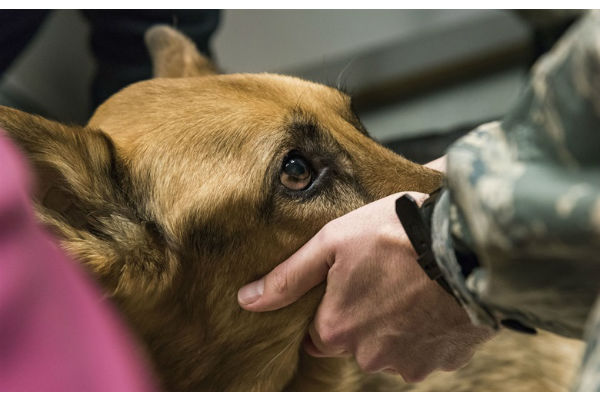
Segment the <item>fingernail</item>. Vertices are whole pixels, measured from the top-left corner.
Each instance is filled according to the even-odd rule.
[[[241,288],[238,293],[238,300],[240,304],[247,305],[252,303],[259,299],[262,296],[264,288],[264,279],[259,280],[251,283]]]

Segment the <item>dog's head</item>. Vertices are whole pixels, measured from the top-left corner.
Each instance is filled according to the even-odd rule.
[[[217,75],[188,39],[168,27],[158,27],[147,34],[157,78],[126,87],[98,108],[87,127],[67,126],[6,108],[0,108],[0,123],[27,153],[38,173],[38,208],[41,219],[58,233],[67,252],[89,267],[128,317],[133,327],[144,339],[167,387],[182,389],[281,389],[296,372],[301,341],[323,290],[320,286],[296,303],[276,312],[258,314],[244,311],[236,304],[237,289],[268,272],[331,220],[380,197],[404,190],[427,192],[439,185],[440,174],[408,161],[377,144],[369,136],[352,109],[350,96],[329,87],[281,75],[265,74]]]

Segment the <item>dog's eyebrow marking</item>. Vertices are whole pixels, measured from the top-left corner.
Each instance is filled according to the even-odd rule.
[[[327,127],[319,123],[317,118],[301,110],[295,109],[290,116],[289,121],[286,125],[286,129],[290,140],[303,148],[309,154],[321,154],[324,152],[330,152],[331,150],[339,147],[337,141]],[[348,119],[344,118],[347,122],[353,124]]]
[[[293,136],[297,136],[298,132],[303,134],[303,139],[306,140],[316,141],[321,137],[323,137],[323,131],[319,127],[319,125],[316,121],[316,119],[301,110],[294,110],[291,115],[290,121],[287,125],[286,130]]]
[[[319,140],[331,143],[336,141],[326,127],[318,123],[318,119],[299,108],[295,108],[290,114],[289,121],[286,125],[286,129],[292,138],[298,138],[301,132],[304,143],[309,145],[318,146]],[[341,115],[343,119],[366,137],[370,137],[366,129],[352,108],[350,103],[348,107]]]

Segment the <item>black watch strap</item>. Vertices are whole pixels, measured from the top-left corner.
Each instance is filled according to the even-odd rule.
[[[417,254],[417,261],[430,279],[434,280],[444,289],[454,297],[454,293],[445,279],[440,268],[435,258],[432,248],[430,222],[434,206],[441,192],[441,188],[431,194],[420,208],[412,196],[406,194],[397,199],[395,205],[397,215],[407,235]]]
[[[407,193],[396,200],[396,213],[406,233],[418,256],[417,261],[430,279],[434,280],[444,289],[460,304],[461,303],[446,280],[433,254],[431,238],[431,219],[434,207],[441,193],[441,188],[431,194],[429,198],[419,207],[414,199]],[[456,256],[464,276],[468,276],[479,264],[477,257],[462,241],[454,238]],[[537,330],[513,318],[504,318],[499,322],[506,328],[528,334],[536,334]]]

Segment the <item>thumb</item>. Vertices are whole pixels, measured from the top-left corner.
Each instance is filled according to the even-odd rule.
[[[269,311],[281,308],[294,302],[311,289],[326,279],[329,268],[334,258],[332,252],[322,239],[321,231],[289,258],[280,264],[264,277],[241,288],[238,292],[238,301],[241,307],[250,311]]]

